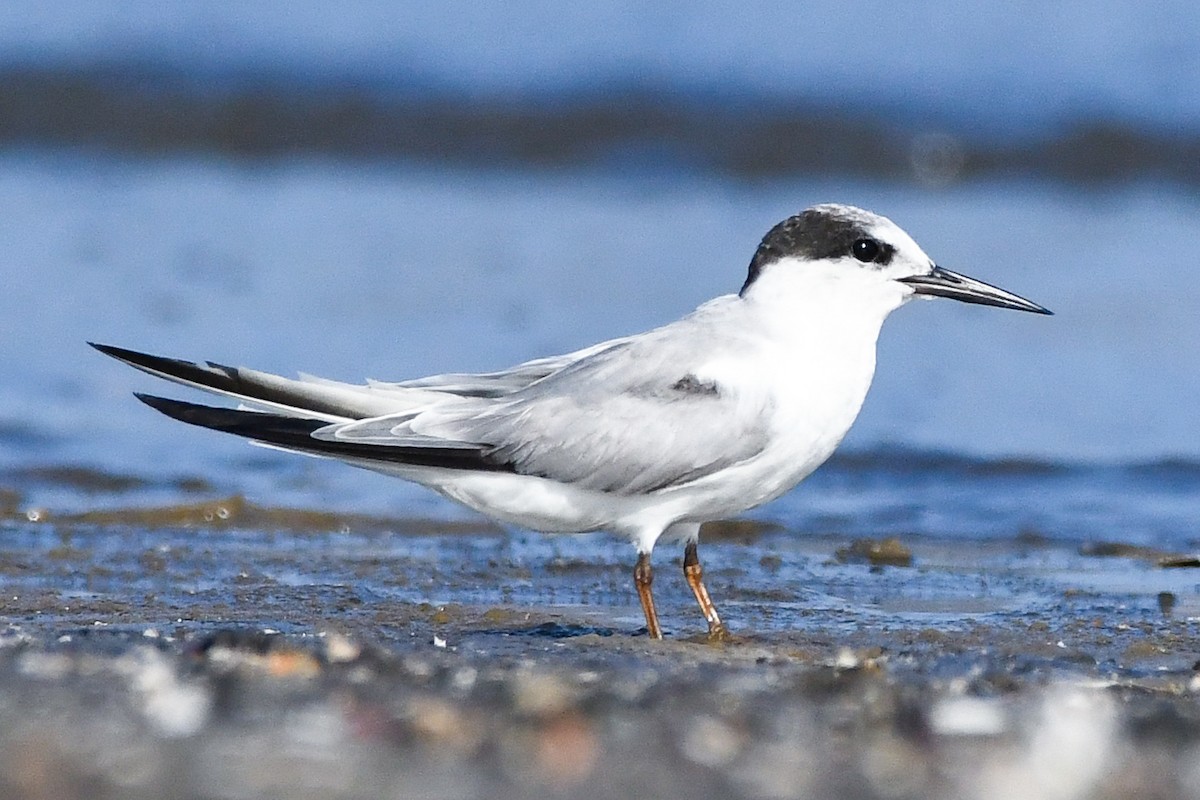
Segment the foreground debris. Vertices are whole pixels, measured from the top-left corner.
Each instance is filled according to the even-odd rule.
[[[572,797],[687,796],[695,798],[886,797],[1058,797],[1191,796],[1200,748],[1200,682],[1188,667],[1144,671],[1099,667],[1079,653],[1021,655],[1012,636],[989,652],[977,647],[974,635],[893,639],[884,647],[812,651],[746,639],[718,646],[686,641],[657,642],[559,622],[502,620],[496,615],[442,627],[449,639],[415,636],[407,648],[381,648],[344,634],[286,635],[243,627],[167,635],[156,629],[83,628],[46,640],[9,628],[0,657],[0,796],[41,798],[244,797]],[[1132,653],[1133,661],[1162,656],[1163,652]]]

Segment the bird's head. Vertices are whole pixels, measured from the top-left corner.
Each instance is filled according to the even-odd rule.
[[[777,224],[764,237],[751,262],[747,279],[740,292],[743,297],[777,296],[802,292],[834,296],[831,287],[843,295],[876,299],[886,312],[914,297],[945,297],[966,302],[1045,314],[1052,313],[1038,304],[999,288],[937,266],[906,232],[885,217],[851,206],[828,204],[814,206]]]

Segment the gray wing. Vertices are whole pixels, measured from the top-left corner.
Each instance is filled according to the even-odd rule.
[[[663,385],[645,393],[630,391],[609,398],[602,406],[593,406],[568,398],[558,398],[505,415],[497,429],[503,430],[503,442],[493,452],[520,473],[538,475],[590,489],[621,494],[645,493],[686,484],[757,455],[766,446],[765,427],[760,421],[736,417],[735,402],[716,393],[696,393]]]
[[[689,372],[689,361],[695,361],[694,348],[638,337],[575,361],[525,388],[500,399],[466,398],[414,413],[326,427],[314,435],[320,438],[408,446],[424,440],[488,446],[488,459],[507,464],[518,473],[544,477],[598,491],[626,494],[648,492],[685,484],[760,454],[769,441],[765,409],[738,399],[727,387],[705,382]]]
[[[394,383],[368,381],[366,385],[355,385],[303,374],[296,380],[244,367],[232,367],[212,362],[198,363],[148,354],[109,345],[88,343],[97,350],[145,372],[186,386],[237,399],[254,409],[267,409],[287,415],[336,423],[389,415],[402,415],[459,398],[495,398],[511,394],[563,368],[572,362],[626,341],[616,339],[567,354],[528,361],[505,370],[479,374],[447,374]]]
[[[373,389],[383,392],[395,391],[430,390],[465,397],[495,398],[511,394],[555,373],[572,363],[627,342],[628,336],[599,343],[583,349],[560,355],[530,360],[500,371],[485,373],[448,373],[396,382],[369,381],[368,385]]]

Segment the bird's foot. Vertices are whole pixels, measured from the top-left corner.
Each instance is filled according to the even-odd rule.
[[[727,643],[731,642],[735,639],[722,622],[717,622],[709,625],[709,629],[707,639],[709,643]]]

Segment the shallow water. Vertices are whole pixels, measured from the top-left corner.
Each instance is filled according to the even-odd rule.
[[[488,369],[662,324],[717,294],[736,290],[758,238],[781,214],[831,196],[886,211],[913,232],[942,263],[1022,292],[1056,310],[1048,319],[942,302],[915,304],[896,313],[883,332],[876,385],[847,445],[854,450],[885,444],[985,455],[1031,456],[1052,461],[1143,461],[1200,455],[1200,437],[1185,398],[1199,387],[1190,360],[1200,340],[1193,312],[1199,290],[1189,270],[1160,267],[1163,242],[1189,241],[1196,225],[1189,197],[1142,186],[1083,200],[1040,188],[981,186],[928,195],[873,185],[796,182],[751,190],[703,181],[557,177],[408,169],[371,169],[309,163],[254,169],[194,161],[131,163],[10,155],[0,161],[1,231],[10,245],[8,287],[0,305],[10,332],[0,344],[0,432],[12,446],[94,460],[112,448],[86,444],[99,433],[151,454],[159,437],[131,435],[147,420],[143,409],[122,399],[125,390],[154,384],[116,368],[82,345],[88,339],[294,374],[298,370],[350,380],[395,379],[450,369]],[[184,435],[189,444],[171,459],[187,467],[192,444],[214,439]]]
[[[113,604],[141,621],[180,607],[203,619],[207,606],[285,625],[294,599],[338,617],[426,603],[466,607],[465,619],[477,618],[489,608],[554,615],[574,624],[598,625],[632,635],[642,625],[631,585],[632,549],[605,534],[547,536],[498,528],[474,518],[431,518],[259,505],[240,496],[222,497],[200,484],[159,486],[107,476],[25,471],[4,475],[6,513],[2,552],[10,618],[39,624],[76,623],[90,603]],[[958,476],[955,493],[973,495],[967,510],[940,506],[912,491],[908,506],[888,499],[898,488],[855,492],[856,512],[841,515],[820,507],[799,518],[767,511],[744,521],[713,523],[702,531],[706,581],[734,630],[743,635],[800,637],[833,630],[869,637],[872,631],[929,627],[961,630],[982,622],[1033,621],[1061,630],[1093,617],[1133,624],[1200,616],[1200,581],[1192,539],[1169,546],[1162,532],[1099,527],[1059,530],[1051,519],[1016,525],[982,524],[992,511],[977,499],[1001,494],[986,478]],[[656,590],[669,633],[695,632],[701,621],[677,567],[681,553],[659,547]],[[854,552],[853,544],[894,536],[905,555],[898,561],[872,559]],[[86,510],[33,503],[30,499],[77,496],[81,485],[89,487]],[[848,478],[845,465],[836,463],[826,472],[829,481]],[[173,493],[189,497],[187,504],[150,502]],[[314,624],[310,610],[291,622],[301,627]],[[834,505],[838,489],[815,491]],[[850,470],[849,483],[863,480],[861,470]],[[73,599],[87,601],[69,614]]]

